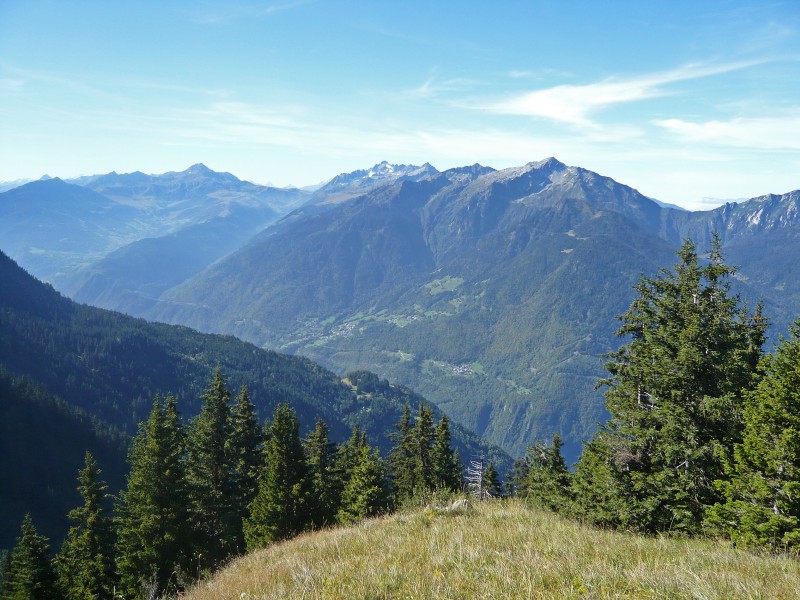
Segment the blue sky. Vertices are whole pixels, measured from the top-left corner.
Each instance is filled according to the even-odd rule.
[[[720,204],[713,199],[743,198],[800,189],[800,1],[645,1],[402,2],[294,1],[121,2],[0,0],[0,180],[135,171],[154,173],[183,169],[198,162],[258,183],[307,185],[384,160],[409,164],[429,162],[441,170],[476,162],[502,169],[551,156],[602,173],[658,199],[697,209]]]

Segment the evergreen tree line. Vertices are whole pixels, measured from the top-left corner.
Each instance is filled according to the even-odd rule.
[[[336,524],[346,524],[386,512],[439,490],[456,491],[462,487],[461,464],[450,443],[449,423],[445,415],[435,426],[430,408],[421,404],[413,420],[408,404],[397,427],[396,445],[386,459],[368,444],[365,432],[356,427],[349,439],[340,445],[330,441],[328,426],[322,421],[302,440],[297,415],[287,404],[278,405],[270,421],[260,426],[245,386],[233,401],[219,369],[202,397],[201,411],[186,427],[179,414],[175,397],[155,398],[148,420],[142,423],[129,451],[127,484],[109,510],[107,489],[93,456],[87,452],[77,483],[84,504],[69,512],[71,527],[59,553],[52,559],[47,538],[37,533],[29,514],[24,519],[16,547],[0,559],[0,598],[151,598],[173,593],[234,556],[307,531]]]
[[[610,419],[585,446],[573,472],[569,472],[560,452],[561,442],[557,435],[550,444],[540,442],[530,448],[526,457],[516,461],[510,480],[512,491],[536,504],[595,525],[649,533],[670,532],[686,535],[704,534],[729,537],[738,545],[784,552],[800,552],[800,318],[791,326],[789,339],[782,338],[772,354],[763,354],[767,324],[759,304],[752,313],[729,288],[734,269],[724,263],[717,237],[704,261],[689,240],[683,244],[674,269],[663,269],[654,277],[641,277],[634,301],[622,317],[618,335],[627,342],[606,357],[609,376],[601,382]]]

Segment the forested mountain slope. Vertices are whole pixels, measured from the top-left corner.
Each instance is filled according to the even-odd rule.
[[[116,445],[122,434],[135,434],[137,423],[147,417],[155,395],[173,393],[185,418],[198,413],[201,395],[218,366],[233,391],[246,384],[262,422],[279,403],[288,403],[297,411],[304,431],[311,430],[319,417],[329,425],[332,439],[345,440],[356,423],[365,430],[371,443],[385,451],[392,445],[388,436],[394,432],[406,402],[414,406],[425,400],[407,388],[393,385],[365,372],[343,379],[307,359],[262,350],[230,336],[205,335],[184,327],[148,323],[125,315],[77,304],[30,276],[0,252],[0,365],[13,385],[15,402],[5,407],[18,415],[16,436],[36,438],[38,429],[27,429],[40,421],[30,416],[46,414],[57,422],[76,414],[92,423],[81,435],[87,447],[99,448],[107,438]],[[44,462],[25,474],[16,469],[26,462],[19,454],[28,448],[22,443],[3,448],[2,464],[16,477],[25,476],[43,491],[52,483],[59,494],[68,481],[70,493],[83,458],[83,449],[77,452],[74,466],[65,463],[73,455],[64,451],[59,463]],[[459,427],[453,427],[453,444],[465,458],[486,453],[504,468],[509,468],[509,456],[482,443],[477,436]],[[121,452],[96,452],[110,483],[121,481]],[[0,540],[11,540],[23,515],[16,513],[0,523]],[[58,486],[50,479],[49,466],[58,467]],[[14,489],[3,486],[0,494],[12,494]],[[92,442],[95,430],[104,435]],[[67,417],[56,416],[63,406]],[[47,514],[41,522],[54,522]],[[56,453],[61,447],[52,439]],[[23,402],[30,402],[28,413]],[[51,535],[63,532],[46,530]]]

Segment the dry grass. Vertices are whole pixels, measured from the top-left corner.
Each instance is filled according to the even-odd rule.
[[[256,600],[278,598],[336,598],[359,599],[402,598],[682,598],[715,599],[752,598],[800,598],[800,562],[786,557],[758,556],[731,548],[726,542],[642,537],[587,528],[548,513],[531,510],[516,502],[492,502],[479,505],[475,511],[455,513],[423,511],[368,521],[358,526],[309,534],[235,560],[213,578],[188,591],[184,597],[196,600],[215,599]]]

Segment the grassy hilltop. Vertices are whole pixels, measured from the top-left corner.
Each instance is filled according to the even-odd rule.
[[[495,501],[477,505],[475,511],[427,511],[405,512],[365,522],[357,526],[311,533],[237,559],[208,581],[201,582],[183,596],[186,600],[300,598],[690,598],[717,599],[748,598],[796,598],[800,587],[800,562],[788,557],[760,556],[732,548],[727,542],[645,537],[589,528],[514,501]]]

